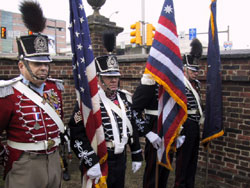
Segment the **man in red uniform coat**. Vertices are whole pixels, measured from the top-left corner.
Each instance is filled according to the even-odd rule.
[[[33,35],[23,36],[17,39],[19,58],[18,66],[21,73],[19,77],[6,81],[0,81],[0,136],[5,131],[7,138],[7,144],[0,143],[0,157],[5,169],[4,173],[5,183],[5,188],[14,188],[18,187],[33,188],[39,188],[43,187],[52,188],[60,187],[62,175],[60,163],[60,158],[58,148],[60,141],[60,133],[64,131],[64,126],[61,119],[63,115],[62,110],[62,100],[61,91],[63,88],[62,83],[58,80],[48,78],[49,74],[51,60],[48,50],[48,37],[39,33],[43,30],[46,20],[43,16],[39,4],[31,1],[21,3],[20,10],[23,14],[24,21],[29,30],[38,33]],[[28,11],[35,19],[37,25],[29,25],[29,18],[25,15]]]

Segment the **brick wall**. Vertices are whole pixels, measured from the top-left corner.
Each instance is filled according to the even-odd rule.
[[[223,123],[225,135],[211,142],[211,151],[210,151],[207,164],[207,154],[202,146],[200,147],[198,171],[198,175],[205,178],[206,165],[208,164],[208,172],[210,181],[214,182],[214,187],[227,188],[247,188],[250,184],[250,105],[250,51],[244,51],[234,52],[230,51],[221,53],[222,69],[222,83],[223,105]],[[122,77],[121,86],[132,92],[135,90],[145,66],[146,57],[142,55],[140,56],[122,56],[119,58],[120,62],[120,68],[122,72]],[[201,67],[199,79],[202,84],[202,94],[203,104],[205,107],[206,79],[206,60],[207,60],[205,55],[201,61]]]
[[[227,188],[247,188],[250,184],[249,180],[250,178],[250,81],[250,51],[241,51],[237,52],[233,51],[229,51],[221,54],[222,68],[222,82],[223,104],[223,123],[225,132],[224,136],[214,140],[211,143],[211,150],[208,159],[208,167],[209,181],[214,182],[214,187]],[[63,95],[64,103],[64,111],[65,115],[64,122],[67,124],[75,103],[75,96],[74,83],[72,75],[71,58],[67,57],[55,57],[51,66],[51,77],[64,80],[65,91]],[[139,82],[144,69],[147,56],[145,55],[133,55],[125,56],[126,55],[118,57],[118,58],[122,75],[120,83],[121,87],[133,93]],[[17,67],[17,59],[13,57],[0,57],[0,79],[11,79],[19,74]],[[198,170],[198,176],[202,176],[205,180],[206,163],[207,159],[207,154],[202,146],[200,148]],[[202,84],[202,98],[205,106],[206,70],[206,57],[205,55],[201,61],[201,70],[199,78]]]
[[[75,101],[75,91],[74,82],[72,74],[72,67],[71,58],[67,57],[65,58],[61,58],[59,57],[54,59],[54,60],[51,64],[51,69],[50,73],[51,77],[58,79],[62,79],[64,82],[64,86],[65,90],[63,93],[63,104],[64,118],[64,122],[66,125],[72,113],[74,107]],[[17,62],[18,62],[16,57],[0,57],[0,80],[5,79],[3,80],[10,79],[19,75],[19,70],[17,66]]]
[[[13,13],[8,11],[0,10],[0,25],[6,27],[7,33],[7,38],[5,39],[1,39],[0,37],[0,52],[3,53],[17,53],[18,49],[17,50],[16,37],[19,37],[28,34],[28,30],[25,26],[22,20],[22,15],[19,13]],[[66,21],[62,20],[56,20],[47,18],[46,26],[43,32],[43,34],[45,34],[51,37],[54,37],[57,45],[56,49],[58,53],[61,49],[66,48]],[[55,27],[56,25],[56,29],[55,31]]]

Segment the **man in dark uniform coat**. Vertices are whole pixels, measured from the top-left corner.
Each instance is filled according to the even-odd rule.
[[[200,127],[199,127],[203,120],[203,114],[201,106],[200,93],[200,83],[197,79],[199,70],[198,61],[202,54],[202,45],[198,39],[194,39],[190,44],[191,48],[190,54],[185,54],[183,59],[186,91],[188,112],[188,117],[186,121],[183,126],[181,133],[181,135],[185,137],[185,141],[181,147],[177,149],[176,158],[176,162],[175,183],[174,188],[194,188],[195,180],[195,175],[197,166],[199,145],[200,135]]]
[[[49,55],[48,48],[48,37],[39,33],[44,29],[46,20],[43,16],[40,6],[37,2],[30,1],[21,3],[20,10],[23,14],[23,19],[28,29],[39,34],[37,34],[26,36],[22,36],[17,39],[19,58],[18,66],[21,73],[19,77],[6,81],[0,81],[0,135],[5,129],[7,137],[7,145],[0,143],[0,157],[4,163],[5,188],[23,187],[24,188],[38,188],[42,187],[53,188],[59,188],[61,185],[61,177],[62,177],[58,147],[60,143],[60,133],[64,131],[64,126],[61,118],[63,117],[62,106],[62,97],[61,92],[63,86],[61,81],[49,78],[50,62],[52,61]],[[28,17],[33,14],[33,17]]]
[[[115,55],[109,54],[110,55],[101,56],[96,58],[96,65],[98,77],[100,104],[102,120],[102,126],[104,130],[104,134],[108,153],[108,171],[107,184],[108,188],[123,188],[125,184],[126,156],[126,146],[129,144],[132,156],[132,169],[134,173],[141,167],[142,161],[142,151],[140,146],[139,139],[135,124],[135,120],[132,115],[131,106],[131,94],[124,90],[119,89],[119,83],[120,73],[117,59]],[[78,105],[76,105],[73,115],[69,123],[71,139],[71,145],[73,150],[80,160],[80,169],[82,172],[82,168],[87,168],[87,174],[91,179],[95,179],[97,183],[101,175],[99,160],[86,136],[86,131],[83,125]],[[114,34],[107,34],[104,38],[104,44],[109,45],[105,48],[111,53],[113,49]],[[80,145],[76,143],[83,143]]]
[[[156,182],[155,183],[156,173],[157,151],[161,142],[160,138],[157,134],[158,105],[158,84],[152,79],[151,75],[147,74],[143,74],[140,85],[136,89],[133,96],[133,103],[132,107],[134,116],[139,120],[137,124],[138,125],[138,129],[140,136],[146,136],[146,141],[145,150],[144,154],[146,163],[143,179],[143,188],[155,188]],[[158,169],[158,188],[164,188],[166,187],[169,174],[169,170],[159,164]],[[171,161],[172,159],[172,153],[171,155]]]

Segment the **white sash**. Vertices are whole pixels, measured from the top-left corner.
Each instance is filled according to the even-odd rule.
[[[106,96],[102,88],[99,88],[99,93],[98,91],[101,101],[103,102],[105,109],[106,109],[111,121],[111,124],[114,138],[115,152],[117,154],[123,152],[124,148],[124,147],[127,143],[128,140],[127,135],[127,127],[128,127],[132,135],[133,133],[132,126],[130,121],[127,117],[124,103],[123,102],[118,93],[117,95],[118,101],[121,107],[121,109],[116,105],[109,99]],[[115,122],[114,116],[112,112],[112,110],[119,116],[121,117],[122,121],[123,133],[122,131],[123,136],[120,143],[120,136],[116,121]]]
[[[131,134],[132,135],[133,135],[133,131],[131,123],[126,114],[126,111],[125,106],[121,98],[120,97],[119,93],[117,93],[117,95],[118,101],[121,107],[121,109],[110,100],[107,101],[109,105],[110,105],[112,110],[120,117],[121,117],[121,118],[125,124],[128,128]]]
[[[30,99],[45,111],[51,118],[56,124],[61,132],[64,133],[64,125],[60,117],[59,116],[51,106],[47,103],[44,103],[43,105],[43,98],[39,96],[39,95],[29,88],[24,84],[20,81],[17,82],[13,84],[13,86],[16,89],[21,93],[25,95],[26,97]]]
[[[201,120],[204,121],[204,118],[201,106],[201,101],[199,95],[195,89],[194,89],[192,85],[186,77],[184,77],[185,81],[185,86],[192,91],[193,94],[196,100],[198,105],[198,109],[201,116]]]

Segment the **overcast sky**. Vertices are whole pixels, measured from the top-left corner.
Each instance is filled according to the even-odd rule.
[[[217,0],[217,25],[219,31],[225,31],[229,28],[229,40],[233,42],[233,49],[241,49],[250,48],[250,25],[249,21],[250,15],[250,0]],[[210,16],[209,6],[212,0],[174,0],[175,17],[178,33],[184,31],[187,35],[190,28],[197,28],[197,33],[201,33],[208,32],[208,24]],[[124,28],[124,31],[118,36],[117,40],[118,42],[124,40],[129,41],[130,37],[130,25],[138,21],[142,20],[141,9],[141,0],[107,0],[100,10],[100,14],[108,18],[119,26]],[[45,15],[48,18],[58,19],[66,21],[68,27],[69,13],[69,0],[39,0]],[[145,21],[156,26],[160,15],[164,0],[145,0]],[[13,12],[18,12],[18,6],[21,0],[12,0],[2,3],[0,9]],[[93,10],[86,0],[83,0],[83,2],[87,16],[92,14]],[[219,33],[220,45],[223,45],[224,41],[227,41],[228,37],[227,33]],[[200,35],[198,34],[197,37],[204,41],[208,38],[205,34]],[[116,14],[112,14],[117,11],[120,11]],[[67,42],[71,39],[67,38]]]

